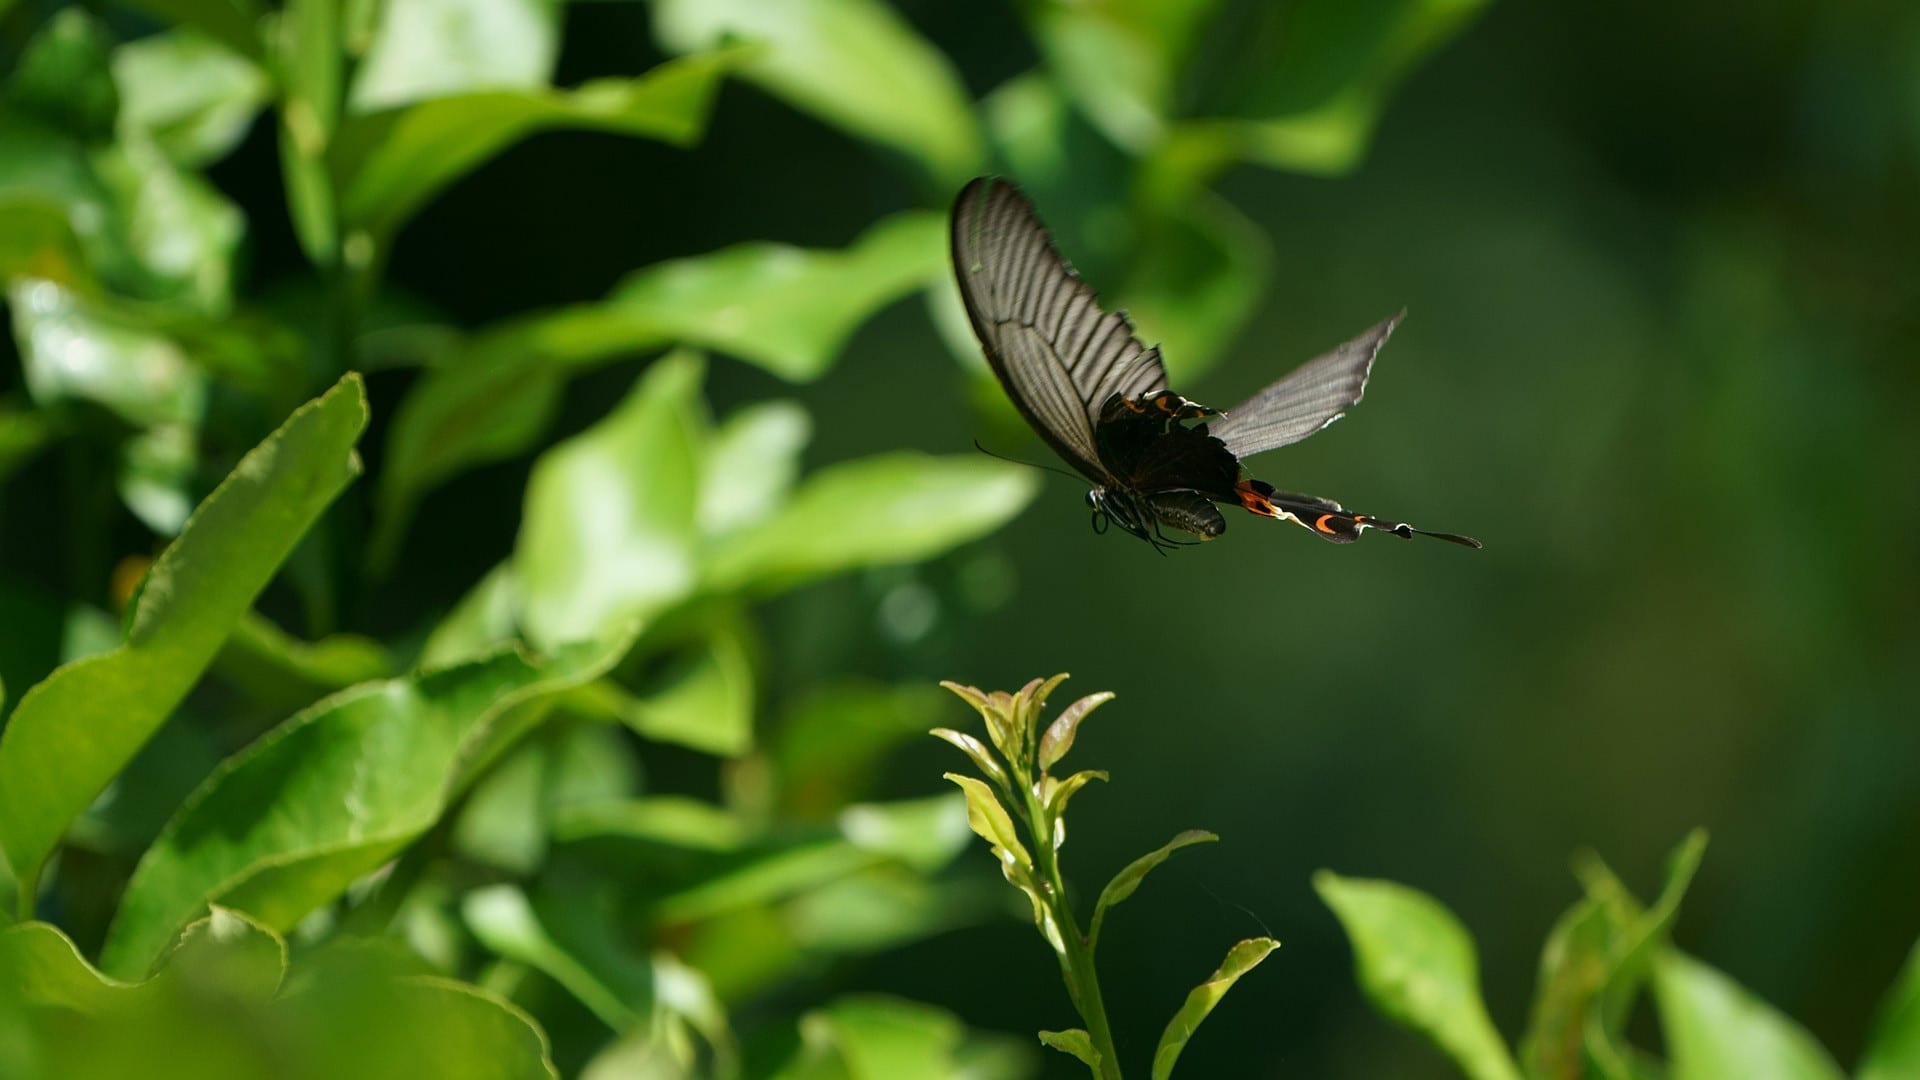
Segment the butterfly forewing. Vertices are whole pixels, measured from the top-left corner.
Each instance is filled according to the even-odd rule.
[[[1243,458],[1300,441],[1339,419],[1347,408],[1361,400],[1373,360],[1402,316],[1395,315],[1329,352],[1307,362],[1224,414],[1211,429],[1237,457]]]
[[[959,195],[953,212],[952,243],[956,274],[969,318],[995,373],[1022,414],[1056,452],[1097,483],[1110,478],[1101,463],[1095,433],[1102,405],[1115,394],[1137,400],[1165,388],[1165,373],[1157,351],[1141,345],[1124,313],[1103,311],[1095,294],[1061,257],[1024,196],[1004,181],[985,177],[971,182]]]

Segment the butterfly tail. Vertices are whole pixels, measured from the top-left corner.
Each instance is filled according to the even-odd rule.
[[[1255,514],[1295,522],[1331,543],[1352,543],[1367,529],[1378,529],[1408,540],[1417,534],[1477,549],[1483,546],[1476,539],[1462,535],[1416,529],[1404,522],[1352,512],[1329,500],[1307,495],[1279,492],[1260,480],[1242,479],[1236,487],[1236,494],[1242,507]]]

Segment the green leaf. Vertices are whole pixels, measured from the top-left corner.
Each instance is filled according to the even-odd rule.
[[[825,1008],[808,1012],[800,1019],[801,1047],[794,1059],[773,1074],[776,1080],[821,1080],[828,1077],[843,1077],[847,1080],[947,1080],[960,1074],[954,1060],[966,1033],[958,1020],[944,1010],[915,1002],[875,995],[839,998]]]
[[[969,827],[975,834],[988,841],[1002,865],[1031,871],[1032,861],[1009,814],[986,783],[975,778],[947,772],[944,777],[959,786],[965,794]]]
[[[655,139],[679,146],[691,145],[701,135],[720,78],[748,52],[732,48],[671,60],[633,79],[598,79],[571,91],[538,87],[470,92],[348,117],[336,137],[330,164],[342,192],[341,205],[345,221],[382,239],[393,234],[403,222],[442,189],[515,142],[540,131],[562,128],[603,131]]]
[[[1331,175],[1347,172],[1359,164],[1394,86],[1422,59],[1461,31],[1486,5],[1486,0],[1386,0],[1358,5],[1341,0],[1308,0],[1264,13],[1272,26],[1252,28],[1239,39],[1246,43],[1238,57],[1220,67],[1243,70],[1210,80],[1216,85],[1243,88],[1232,101],[1216,102],[1236,119],[1191,121],[1173,131],[1169,153],[1194,173],[1196,188],[1235,158],[1308,173]],[[1268,43],[1279,40],[1277,53]]]
[[[1049,770],[1069,752],[1074,742],[1080,722],[1096,708],[1115,698],[1113,692],[1099,692],[1079,699],[1068,706],[1045,731],[1039,745],[1039,761],[1042,771]]]
[[[468,894],[461,904],[466,923],[483,945],[502,956],[525,963],[555,979],[614,1031],[625,1031],[648,1013],[654,996],[652,970],[646,958],[631,955],[618,943],[605,914],[580,901],[551,900],[547,912],[538,912],[520,888],[505,884],[480,888]]]
[[[136,131],[152,141],[166,157],[178,165],[191,168],[217,162],[238,145],[272,92],[266,73],[248,59],[202,33],[189,29],[172,29],[119,45],[113,52],[112,73],[122,102],[117,121],[123,138]]]
[[[649,619],[689,595],[696,581],[696,504],[703,422],[699,388],[703,364],[698,356],[677,353],[651,365],[619,407],[592,428],[545,453],[535,465],[527,485],[523,523],[512,564],[521,602],[521,621],[531,641],[544,644],[595,637],[635,619]]]
[[[1845,1075],[1809,1033],[1715,969],[1674,949],[1662,950],[1654,965],[1654,998],[1670,1060],[1670,1080],[1715,1080],[1736,1076],[1744,1080],[1840,1080]]]
[[[451,980],[402,973],[395,964],[341,963],[342,955],[369,951],[330,949],[308,954],[288,973],[285,946],[278,936],[235,912],[218,908],[185,930],[155,976],[141,983],[121,983],[90,968],[63,933],[43,923],[22,924],[0,933],[0,1028],[9,1035],[0,1060],[34,1062],[22,1076],[424,1076],[450,1070],[466,1078],[553,1077],[543,1038],[530,1019],[506,1003]]]
[[[358,376],[349,375],[322,397],[300,408],[274,433],[242,459],[232,474],[206,499],[151,568],[129,619],[126,643],[114,651],[65,666],[26,693],[0,737],[0,843],[22,883],[31,883],[68,823],[100,792],[160,725],[215,656],[226,636],[320,513],[360,470],[351,448],[368,420],[363,388]]]
[[[950,62],[889,5],[877,0],[791,0],[773,5],[740,0],[656,0],[655,34],[668,50],[688,54],[736,39],[765,44],[765,48],[741,68],[742,76],[797,107],[856,136],[890,146],[918,160],[944,190],[954,190],[977,171],[984,152],[964,87]]]
[[[549,833],[563,811],[574,804],[596,805],[630,796],[637,785],[637,769],[618,731],[601,724],[553,724],[518,746],[496,766],[486,772],[466,799],[453,828],[454,849],[479,863],[527,876],[540,867],[547,853]]]
[[[108,1017],[131,1004],[167,992],[183,975],[218,983],[223,990],[258,1000],[271,997],[281,985],[287,962],[286,946],[278,935],[238,913],[218,907],[185,928],[164,957],[162,970],[147,980],[131,983],[115,979],[92,967],[62,930],[44,922],[25,922],[0,931],[0,1017],[34,1015],[22,1009],[59,1009],[85,1017]]]
[[[945,795],[928,798],[884,803],[865,803],[849,806],[839,815],[838,824],[843,836],[857,848],[891,857],[925,874],[931,874],[953,861],[967,847],[970,824],[964,798]]]
[[[69,287],[91,283],[91,275],[84,263],[81,245],[73,227],[68,206],[52,192],[37,192],[18,187],[0,194],[0,284],[11,286],[23,278],[41,278]],[[17,171],[22,162],[10,152],[11,148],[0,144],[0,186],[12,186],[17,177],[6,175]],[[92,185],[92,178],[69,177],[74,183]],[[10,134],[5,123],[0,116],[0,134]],[[38,157],[31,148],[22,157]]]
[[[1108,910],[1130,897],[1137,889],[1149,873],[1163,863],[1177,850],[1196,844],[1218,842],[1218,835],[1202,830],[1188,830],[1180,833],[1158,849],[1135,860],[1115,875],[1103,889],[1098,899],[1088,935],[1090,945],[1097,945],[1101,929]]]
[[[499,739],[544,698],[599,676],[623,655],[632,638],[625,634],[608,642],[573,646],[543,664],[511,651],[420,677],[364,684],[316,704],[220,766],[183,805],[136,867],[104,946],[101,962],[112,972],[141,971],[168,934],[210,900],[230,904],[277,928],[289,927],[431,828]]]
[[[808,381],[825,373],[848,337],[874,313],[910,291],[948,273],[945,215],[922,210],[891,215],[870,227],[845,251],[813,250],[775,243],[745,243],[700,256],[656,264],[631,274],[615,288],[604,303],[557,315],[554,334],[575,340],[619,342],[624,347],[668,340],[700,345],[748,361],[791,381]]]
[[[1354,951],[1357,979],[1374,1006],[1390,1019],[1431,1039],[1472,1080],[1519,1080],[1520,1073],[1486,1012],[1478,987],[1477,958],[1471,937],[1449,911],[1424,893],[1393,882],[1342,877],[1326,870],[1315,875],[1315,888],[1343,925]]]
[[[719,756],[738,757],[752,747],[755,706],[755,674],[742,628],[732,623],[721,623],[696,643],[692,652],[681,657],[649,693],[628,698],[620,710],[621,721],[642,737],[675,744]]]
[[[1006,770],[988,747],[975,736],[945,728],[934,728],[930,733],[934,736],[953,745],[967,755],[988,779],[992,780],[1004,791],[1009,790],[1010,780]]]
[[[1032,13],[1035,34],[1052,68],[1084,113],[1114,142],[1136,153],[1147,150],[1162,137],[1173,110],[1177,80],[1198,30],[1218,0],[1123,0],[1095,5],[1051,0],[1036,6]]]
[[[915,212],[883,219],[844,251],[818,251],[777,244],[744,244],[696,257],[659,263],[631,275],[605,300],[510,322],[475,337],[448,362],[428,372],[401,403],[389,435],[379,497],[382,518],[374,549],[388,559],[415,500],[446,478],[477,464],[511,457],[532,447],[550,424],[565,379],[572,373],[618,356],[677,342],[718,349],[791,379],[806,380],[822,375],[852,332],[881,308],[934,276],[945,276],[945,225],[940,214]],[[754,421],[781,429],[755,438],[793,439],[792,420]],[[715,513],[703,494],[702,519],[722,525],[745,524]],[[722,431],[722,450],[746,433]],[[718,490],[712,498],[723,499],[738,486]]]
[[[58,10],[27,43],[7,84],[0,105],[87,142],[103,139],[112,131],[118,103],[116,90],[108,70],[110,40],[105,29],[78,6]]]
[[[1597,858],[1576,860],[1588,884],[1588,897],[1568,911],[1556,924],[1543,951],[1534,1006],[1519,1058],[1532,1076],[1559,1077],[1583,1075],[1591,1062],[1609,1075],[1626,1075],[1634,1052],[1621,1042],[1624,1025],[1657,950],[1664,946],[1681,901],[1704,852],[1706,833],[1696,829],[1671,853],[1661,896],[1652,908],[1643,910]]]
[[[1040,1031],[1037,1036],[1042,1044],[1071,1056],[1086,1064],[1096,1079],[1101,1077],[1101,1056],[1093,1044],[1090,1035],[1082,1029],[1071,1029],[1064,1031]]]
[[[76,291],[47,280],[21,277],[14,282],[9,294],[26,387],[36,403],[44,407],[75,399],[98,403],[138,429],[172,426],[197,429],[207,408],[208,380],[178,344],[112,307],[87,299]]]
[[[171,24],[178,24],[197,30],[230,49],[255,59],[262,58],[261,22],[263,13],[256,0],[129,0],[130,6],[144,10]]]
[[[655,923],[666,926],[700,922],[725,913],[761,906],[835,882],[875,864],[881,858],[836,837],[828,839],[776,845],[749,854],[723,871],[661,897],[653,908]]]
[[[998,528],[1026,505],[1040,486],[1033,472],[971,455],[940,457],[902,451],[828,467],[807,478],[787,505],[767,520],[719,542],[710,552],[707,573],[708,587],[723,593],[752,588],[768,591],[865,565],[920,561]]]
[[[327,158],[339,119],[343,55],[338,0],[290,0],[275,25],[275,44],[284,95],[280,111],[279,146],[290,211],[303,251],[316,266],[330,267],[336,260],[340,222],[336,186],[327,169]]]
[[[213,664],[213,671],[224,682],[242,691],[254,701],[288,710],[306,705],[320,694],[392,674],[392,665],[379,641],[358,635],[335,635],[310,643],[293,637],[264,617],[249,611],[239,621]]]
[[[733,812],[696,799],[680,796],[651,796],[643,798],[581,803],[557,809],[553,829],[556,840],[568,842],[600,837],[621,837],[692,850],[730,852],[742,849],[751,835],[745,823]]]
[[[1210,977],[1192,990],[1181,1007],[1165,1028],[1154,1053],[1152,1080],[1167,1080],[1185,1047],[1198,1027],[1239,978],[1257,966],[1273,951],[1279,947],[1279,942],[1271,938],[1261,937],[1241,941],[1231,948],[1222,964]]]
[[[811,433],[811,420],[803,407],[791,401],[769,401],[742,407],[717,428],[708,444],[700,480],[696,518],[703,537],[719,537],[764,519],[784,502],[799,472],[799,456]]]
[[[469,590],[428,636],[416,665],[424,671],[443,667],[484,654],[514,640],[517,628],[518,586],[510,561],[496,565]]]
[[[1110,779],[1109,774],[1101,770],[1084,770],[1071,775],[1064,780],[1058,780],[1050,776],[1042,780],[1042,802],[1056,818],[1063,818],[1073,795],[1089,783],[1096,780],[1104,782]]]
[[[1895,1080],[1920,1074],[1920,945],[1916,945],[1899,975],[1883,1000],[1858,1071],[1857,1080]]]
[[[363,112],[471,91],[545,88],[558,53],[560,5],[549,0],[410,0],[380,6],[378,28],[355,76],[349,99],[352,111]]]

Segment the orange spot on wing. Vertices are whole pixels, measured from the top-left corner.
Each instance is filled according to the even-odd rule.
[[[1264,495],[1252,487],[1253,480],[1241,480],[1236,487],[1236,493],[1242,506],[1249,511],[1264,516],[1279,518],[1285,517],[1285,513],[1276,506]]]
[[[1326,522],[1335,516],[1331,513],[1321,514],[1316,521],[1314,527],[1318,531],[1329,534],[1333,534],[1337,531],[1328,527]]]

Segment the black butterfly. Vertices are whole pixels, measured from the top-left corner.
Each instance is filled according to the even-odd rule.
[[[989,363],[1018,410],[1055,452],[1096,485],[1086,494],[1098,532],[1110,521],[1158,548],[1171,542],[1162,525],[1209,540],[1224,533],[1227,524],[1215,502],[1240,506],[1256,514],[1294,521],[1333,543],[1351,543],[1366,528],[1384,529],[1406,539],[1418,534],[1479,548],[1471,537],[1417,530],[1406,524],[1351,512],[1331,500],[1283,492],[1243,474],[1240,459],[1299,441],[1329,425],[1361,398],[1374,356],[1400,319],[1397,315],[1292,372],[1224,414],[1170,391],[1158,349],[1142,346],[1124,312],[1103,312],[1093,291],[1057,252],[1029,202],[1009,182],[984,176],[969,183],[957,197],[952,220],[952,253],[963,301]]]

